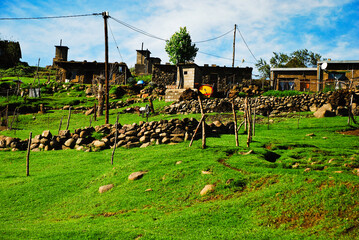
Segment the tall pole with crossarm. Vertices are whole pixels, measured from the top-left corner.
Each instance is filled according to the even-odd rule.
[[[105,124],[108,124],[109,122],[109,88],[108,69],[108,37],[107,20],[109,16],[109,13],[107,12],[103,12],[102,15],[104,19],[104,24],[105,42]]]

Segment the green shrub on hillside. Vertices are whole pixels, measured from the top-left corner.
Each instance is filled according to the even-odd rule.
[[[271,90],[269,91],[268,91],[262,94],[262,96],[266,96],[281,97],[291,96],[300,95],[304,93],[299,91],[293,90],[289,90],[281,91],[275,90]]]

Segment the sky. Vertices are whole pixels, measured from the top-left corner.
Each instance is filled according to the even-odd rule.
[[[259,74],[254,65],[261,57],[268,62],[275,52],[290,53],[299,49],[307,49],[333,60],[359,60],[359,0],[244,0],[157,0],[153,1],[137,0],[44,0],[0,0],[0,18],[22,18],[77,15],[97,13],[108,11],[110,16],[108,20],[109,62],[124,62],[130,67],[134,67],[136,60],[136,51],[142,48],[150,50],[151,56],[161,58],[163,64],[170,61],[164,47],[168,38],[182,27],[187,27],[193,41],[199,49],[194,62],[199,65],[210,64],[232,67],[234,24],[238,27],[235,44],[235,66],[244,67],[253,67],[253,74]],[[104,62],[104,21],[101,14],[83,17],[35,20],[0,20],[0,39],[20,42],[22,53],[22,60],[35,67],[40,57],[40,66],[51,65],[55,52],[55,45],[59,45],[61,39],[63,46],[69,47],[68,60],[83,61],[82,60]],[[149,37],[119,23],[115,19],[155,36],[156,38]],[[212,41],[200,42],[218,37],[225,33],[229,33]]]

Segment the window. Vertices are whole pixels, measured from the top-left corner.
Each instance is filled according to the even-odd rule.
[[[184,71],[184,75],[187,75],[187,71]]]

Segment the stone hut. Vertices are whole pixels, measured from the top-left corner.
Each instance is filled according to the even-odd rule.
[[[103,75],[104,77],[105,69],[105,62],[87,62],[86,60],[81,62],[79,61],[67,61],[68,51],[69,47],[63,46],[55,46],[56,50],[55,54],[55,58],[53,60],[53,67],[58,69],[58,78],[64,82],[69,81],[77,83],[86,84],[91,84],[93,80],[98,76]],[[128,78],[132,76],[130,71],[126,64],[122,62],[120,63],[114,62],[116,63],[109,63],[108,70],[109,68],[109,80],[110,84],[125,84]]]
[[[135,71],[136,75],[143,75],[152,74],[153,72],[153,65],[156,64],[160,64],[162,59],[154,57],[150,57],[151,52],[148,50],[136,50],[137,52],[137,58],[135,66]]]
[[[222,95],[225,95],[227,91],[233,87],[233,85],[237,85],[251,79],[252,75],[252,68],[246,67],[247,68],[231,67],[221,67],[214,65],[205,64],[204,66],[199,66],[194,63],[184,63],[186,64],[170,65],[165,65],[155,64],[152,79],[153,82],[160,85],[165,85],[167,89],[166,92],[166,101],[172,101],[177,100],[182,92],[187,88],[198,89],[203,85],[209,85],[213,87],[215,93]]]

